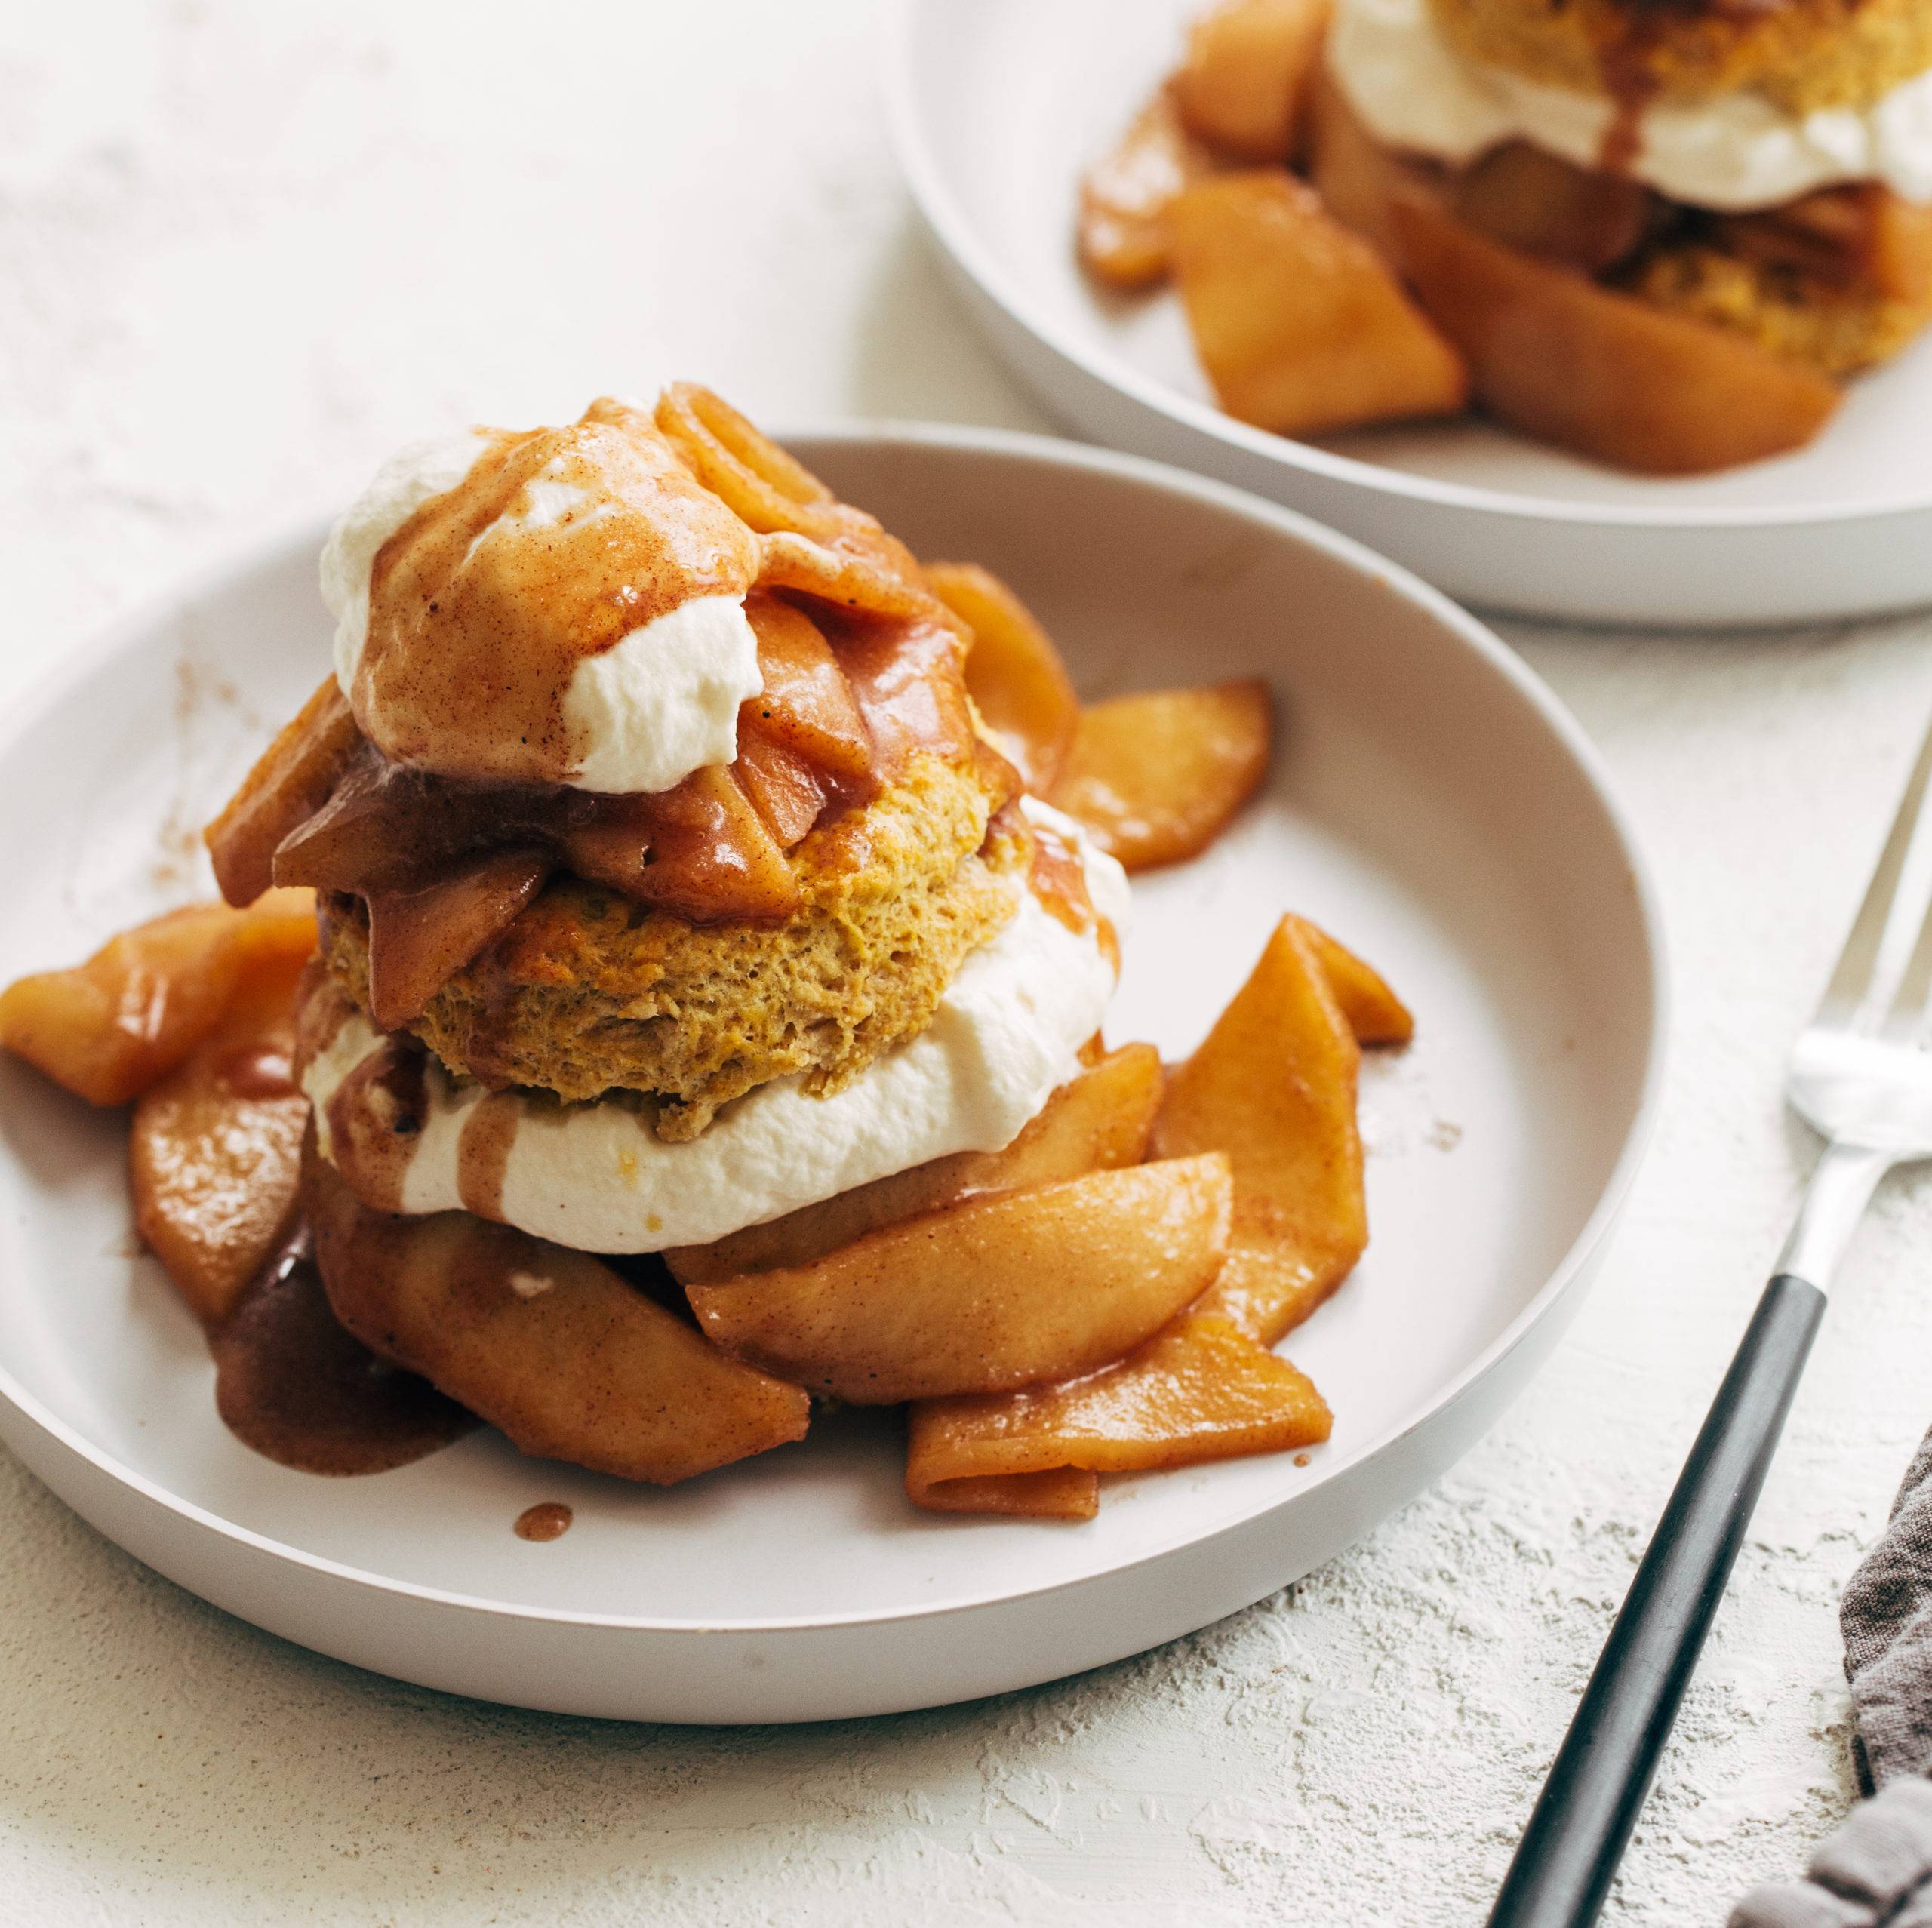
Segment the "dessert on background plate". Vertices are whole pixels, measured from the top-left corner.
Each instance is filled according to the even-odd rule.
[[[928,1508],[1082,1519],[1095,1511],[1098,1474],[1310,1445],[1327,1436],[1326,1405],[1272,1346],[1346,1277],[1366,1241],[1355,1084],[1360,1045],[1405,1039],[1409,1016],[1376,973],[1311,924],[1290,916],[1194,1057],[1169,1071],[1149,1046],[1101,1044],[1133,867],[1186,859],[1219,834],[1266,774],[1272,738],[1268,692],[1253,683],[1155,691],[1083,709],[1048,638],[1007,587],[971,564],[924,564],[706,391],[680,385],[649,406],[605,400],[559,428],[474,431],[402,451],[337,523],[323,557],[323,591],[337,624],[334,669],[207,832],[224,905],[194,905],[118,936],[82,967],[23,979],[0,996],[0,1041],[95,1104],[134,1103],[130,1167],[139,1229],[209,1331],[221,1416],[248,1444],[312,1471],[372,1471],[408,1461],[481,1419],[530,1453],[662,1484],[800,1440],[815,1398],[909,1408],[908,1493]]]
[[[1078,229],[1081,259],[1100,283],[1127,291],[1175,281],[1204,368],[1223,408],[1254,425],[1297,437],[1477,407],[1531,436],[1638,473],[1694,475],[1798,448],[1831,417],[1846,379],[1903,351],[1932,320],[1932,13],[1918,0],[1228,0],[1195,24],[1181,66],[1085,182]]]

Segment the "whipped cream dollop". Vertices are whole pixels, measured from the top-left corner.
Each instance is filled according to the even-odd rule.
[[[763,687],[743,593],[758,566],[756,537],[678,468],[641,409],[603,402],[572,427],[520,436],[481,428],[410,444],[392,457],[334,526],[321,561],[321,593],[335,620],[335,675],[365,733],[392,758],[463,778],[562,783],[597,792],[660,792],[700,769],[734,759],[738,706]],[[372,588],[386,544],[425,509],[439,517],[399,561],[408,580]]]
[[[1791,113],[1758,93],[1743,90],[1693,101],[1657,100],[1638,121],[1639,145],[1626,171],[1675,201],[1714,210],[1738,211],[1777,207],[1819,188],[1854,181],[1878,180],[1908,201],[1932,202],[1932,71],[1900,83],[1871,107]],[[1521,140],[1583,168],[1596,168],[1617,109],[1608,97],[1550,85],[1466,58],[1448,42],[1425,0],[1340,0],[1327,47],[1329,66],[1359,117],[1382,143],[1460,165],[1509,140]]]
[[[480,1105],[509,1108],[510,1136],[494,1216],[527,1232],[577,1249],[617,1254],[703,1243],[952,1152],[1002,1149],[1079,1069],[1079,1047],[1098,1030],[1115,983],[1115,966],[1097,929],[1078,932],[1051,914],[1023,879],[1015,878],[1016,913],[992,940],[966,958],[926,1030],[877,1059],[839,1093],[814,1098],[796,1075],[761,1087],[727,1105],[696,1139],[661,1142],[635,1104],[610,1098],[574,1106],[455,1084],[432,1057],[426,1069],[424,1121],[402,1176],[401,1209],[412,1215],[463,1207],[462,1137]],[[383,1048],[383,1038],[360,1015],[349,1019],[304,1072],[324,1155],[331,1156],[328,1102],[358,1065]],[[1061,815],[1029,798],[1023,807],[1079,849],[1095,913],[1124,930],[1130,902],[1124,872]]]

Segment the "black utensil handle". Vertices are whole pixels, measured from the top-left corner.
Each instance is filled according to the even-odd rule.
[[[1741,1544],[1822,1315],[1825,1295],[1804,1279],[1781,1273],[1768,1284],[1669,1500],[1551,1770],[1490,1917],[1490,1928],[1589,1928],[1595,1920],[1636,1819]]]

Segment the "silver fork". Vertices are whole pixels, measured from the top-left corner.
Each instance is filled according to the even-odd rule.
[[[1786,1082],[1788,1100],[1826,1142],[1788,1241],[1668,1503],[1528,1822],[1490,1919],[1491,1928],[1586,1928],[1595,1920],[1641,1808],[1746,1532],[1825,1306],[1825,1291],[1880,1178],[1895,1163],[1932,1156],[1932,1059],[1917,1046],[1932,996],[1932,910],[1918,888],[1925,866],[1912,859],[1932,776],[1932,735],[1927,735],[1858,915],[1815,1016],[1795,1046]]]

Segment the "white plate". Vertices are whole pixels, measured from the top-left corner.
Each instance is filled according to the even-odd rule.
[[[1143,881],[1112,1035],[1188,1050],[1237,984],[1284,908],[1309,912],[1383,967],[1420,1015],[1420,1042],[1370,1066],[1364,1087],[1374,1244],[1358,1273],[1288,1346],[1331,1399],[1337,1425],[1325,1449],[1109,1484],[1097,1521],[1076,1527],[922,1515],[903,1499],[897,1423],[860,1414],[819,1424],[810,1442],[665,1493],[524,1459],[488,1432],[398,1473],[339,1481],[291,1473],[245,1450],[218,1423],[202,1336],[151,1260],[131,1255],[122,1118],[91,1114],[14,1062],[0,1066],[0,1434],[63,1499],[138,1557],[214,1602],[305,1645],[417,1683],[549,1709],[679,1720],[782,1720],[870,1713],[981,1696],[1092,1666],[1181,1634],[1251,1601],[1327,1558],[1444,1469],[1499,1413],[1565,1324],[1630,1178],[1657,1090],[1662,985],[1655,915],[1639,861],[1586,745],[1550,696],[1480,625],[1367,552],[1255,499],[1122,457],[986,431],[913,429],[795,438],[803,459],[929,555],[983,559],[1034,602],[1089,693],[1257,672],[1277,683],[1286,727],[1272,788],[1205,859]],[[0,868],[10,887],[0,976],[77,957],[114,928],[201,887],[188,841],[266,737],[320,678],[328,654],[312,526],[131,621],[0,743]],[[565,1538],[533,1546],[510,1530],[523,1508],[548,1499],[576,1508]]]
[[[1050,410],[1089,437],[1259,491],[1370,543],[1458,597],[1489,607],[1583,621],[1678,624],[1777,623],[1879,611],[1932,601],[1932,337],[1851,389],[1839,417],[1810,450],[1718,476],[1681,481],[1630,478],[1472,422],[1355,434],[1317,447],[1251,429],[1216,410],[1172,294],[1123,301],[1098,296],[1078,270],[1071,239],[1078,178],[1176,61],[1183,25],[1208,0],[896,0],[886,81],[900,158],[927,224],[991,342]]]

